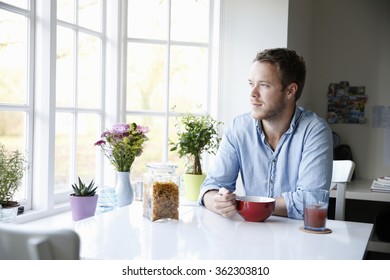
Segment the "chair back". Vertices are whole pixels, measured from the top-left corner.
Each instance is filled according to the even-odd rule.
[[[78,235],[75,231],[68,229],[46,230],[29,229],[23,225],[15,224],[0,224],[0,259],[7,260],[75,260],[79,259],[80,245],[80,240]]]
[[[345,220],[345,203],[346,187],[348,182],[350,182],[355,168],[355,163],[351,160],[333,160],[333,167],[331,185],[331,189],[336,188],[336,193],[335,216],[335,220]]]
[[[350,182],[355,168],[355,163],[351,160],[334,160],[333,163],[332,179],[332,183],[339,183],[339,182],[343,183]]]

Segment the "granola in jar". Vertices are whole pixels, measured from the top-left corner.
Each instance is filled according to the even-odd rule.
[[[164,163],[147,163],[148,173],[144,174],[144,188],[143,211],[143,215],[152,221],[163,220],[179,220],[179,177],[175,174],[177,166],[175,165]]]

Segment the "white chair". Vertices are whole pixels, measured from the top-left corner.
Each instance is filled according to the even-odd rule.
[[[47,230],[30,229],[22,225],[14,224],[0,224],[0,259],[7,260],[76,260],[80,259],[79,253],[80,249],[80,240],[78,234],[74,231],[69,229]]]
[[[331,190],[336,188],[335,211],[335,220],[345,220],[345,203],[346,187],[348,182],[350,182],[355,168],[355,163],[350,160],[333,160],[333,170],[332,177]]]

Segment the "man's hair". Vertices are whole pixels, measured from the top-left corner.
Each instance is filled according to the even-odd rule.
[[[292,83],[296,83],[298,87],[296,94],[296,101],[300,98],[302,91],[304,87],[306,74],[306,66],[303,58],[297,55],[296,51],[285,48],[275,48],[273,49],[267,49],[262,51],[257,54],[253,62],[267,62],[272,64],[276,66],[279,73],[282,85],[283,90]]]

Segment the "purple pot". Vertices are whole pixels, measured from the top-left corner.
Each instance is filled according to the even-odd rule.
[[[93,216],[94,216],[96,209],[98,199],[98,195],[93,195],[95,196],[70,196],[70,206],[71,208],[73,221],[77,221],[83,219]]]

